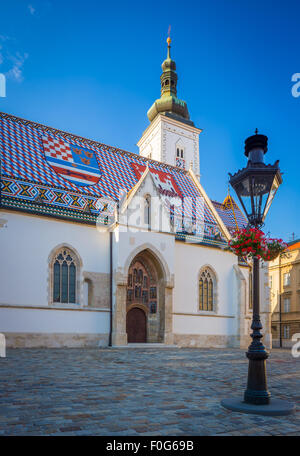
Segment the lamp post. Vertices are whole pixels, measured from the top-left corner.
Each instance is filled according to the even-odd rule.
[[[233,175],[230,174],[230,183],[234,189],[248,218],[249,226],[257,228],[262,226],[276,192],[282,181],[278,160],[272,165],[265,165],[264,156],[267,151],[268,138],[264,135],[258,134],[257,129],[255,134],[245,140],[245,154],[248,159],[247,166]],[[220,403],[228,409],[247,413],[255,413],[269,415],[285,415],[293,412],[294,406],[288,402],[272,399],[267,387],[266,360],[269,356],[261,340],[263,336],[261,332],[262,326],[260,318],[259,285],[259,258],[253,257],[253,285],[252,289],[253,311],[251,343],[246,354],[249,361],[247,389],[244,394],[244,400],[238,399],[225,399]]]

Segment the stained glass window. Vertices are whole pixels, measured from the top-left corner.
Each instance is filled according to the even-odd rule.
[[[156,297],[156,287],[151,287],[150,290],[150,299],[156,299],[157,295]]]
[[[203,282],[202,278],[200,278],[199,283],[199,296],[200,310],[202,310],[203,304]]]
[[[204,294],[203,299],[204,297],[203,302],[203,310],[208,310],[207,307],[207,300],[208,286],[208,282],[206,278],[204,280]]]
[[[156,302],[151,302],[150,305],[150,313],[152,314],[156,313],[157,309],[157,307]]]
[[[56,259],[56,261],[54,264],[54,281],[53,300],[55,302],[60,302],[60,264]]]
[[[208,310],[211,311],[213,310],[213,283],[211,279],[208,284]]]
[[[67,250],[63,250],[56,256],[55,261],[53,267],[53,302],[70,303],[76,303],[76,268],[74,255],[71,251]]]
[[[126,301],[128,306],[132,307],[132,305],[137,304],[145,306],[151,313],[151,304],[155,304],[156,310],[152,313],[157,313],[158,304],[157,299],[158,301],[157,279],[154,273],[151,274],[142,261],[138,260],[133,264],[132,264],[129,270],[128,276],[127,291],[127,297]]]
[[[199,310],[210,311],[214,311],[214,284],[215,280],[212,273],[206,268],[201,274],[199,280]]]
[[[61,302],[66,303],[68,302],[68,266],[65,260],[62,265],[61,284]]]
[[[144,290],[143,289],[142,295],[142,299],[143,303],[147,304],[148,302],[148,291]]]
[[[69,300],[67,300],[71,303],[75,303],[76,289],[76,268],[73,262],[72,262],[69,267]]]
[[[138,275],[138,282],[141,283],[142,283],[143,279],[143,272],[140,268]]]

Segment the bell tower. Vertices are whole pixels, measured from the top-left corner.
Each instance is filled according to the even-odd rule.
[[[177,83],[178,79],[175,61],[171,59],[171,39],[168,35],[167,42],[167,57],[162,64],[162,73],[160,77],[161,87],[161,97],[155,101],[148,111],[147,114],[150,124],[143,134],[137,144],[139,148],[140,155],[188,170],[191,166],[196,176],[200,179],[199,150],[199,135],[202,130],[196,127],[190,118],[186,102],[177,97]]]

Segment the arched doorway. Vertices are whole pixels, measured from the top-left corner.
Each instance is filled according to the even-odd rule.
[[[145,343],[147,340],[146,313],[143,310],[137,307],[133,307],[127,312],[126,321],[127,335],[128,339],[128,343]]]
[[[127,312],[133,307],[138,307],[145,311],[146,318],[147,336],[146,341],[150,343],[157,343],[173,344],[173,296],[174,278],[170,271],[167,263],[161,251],[151,244],[146,243],[142,246],[138,247],[135,254],[130,254],[124,265],[124,259],[117,267],[118,271],[114,276],[116,286],[115,295],[115,304],[113,308],[112,323],[112,342],[113,346],[124,346],[128,341],[126,323]],[[153,270],[156,275],[156,300],[154,299],[155,293],[151,291],[151,301],[149,287],[149,299],[147,305],[141,302],[137,303],[130,299],[130,291],[133,298],[133,279],[134,267],[132,267],[136,261],[140,261],[145,266],[145,270],[149,272],[153,279]],[[130,286],[130,270],[133,270],[132,277],[132,283]],[[141,287],[141,298],[146,290]],[[156,303],[156,310],[154,305],[150,306],[151,302]],[[140,293],[137,290],[137,297]]]
[[[138,338],[140,342],[163,342],[164,338],[164,283],[162,270],[158,263],[148,251],[143,251],[134,258],[129,268],[128,275],[126,301],[126,330],[128,343],[136,342]]]

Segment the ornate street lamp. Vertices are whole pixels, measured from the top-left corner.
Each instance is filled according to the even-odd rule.
[[[232,176],[229,172],[230,178],[230,183],[236,192],[246,214],[250,225],[255,227],[259,227],[263,225],[265,218],[278,188],[282,181],[280,170],[278,165],[280,160],[276,161],[274,165],[268,165],[264,164],[264,155],[267,151],[268,138],[264,135],[258,134],[256,129],[256,134],[246,139],[245,144],[245,154],[248,158],[247,166]]]
[[[247,216],[250,227],[261,227],[264,223],[265,218],[277,190],[282,181],[281,173],[277,161],[272,165],[265,165],[264,160],[264,155],[267,151],[268,138],[264,135],[258,134],[257,129],[256,134],[246,139],[245,144],[245,154],[248,159],[247,166],[233,175],[230,174],[230,183],[236,192],[238,197]],[[244,394],[244,400],[238,399],[225,399],[221,403],[224,407],[236,411],[269,415],[285,415],[294,412],[294,405],[284,401],[272,399],[267,387],[266,360],[269,355],[261,341],[262,337],[261,330],[259,294],[259,258],[253,257],[253,292],[252,296],[253,304],[253,318],[251,327],[253,331],[251,335],[252,341],[246,354],[249,360],[248,379],[247,388]]]

